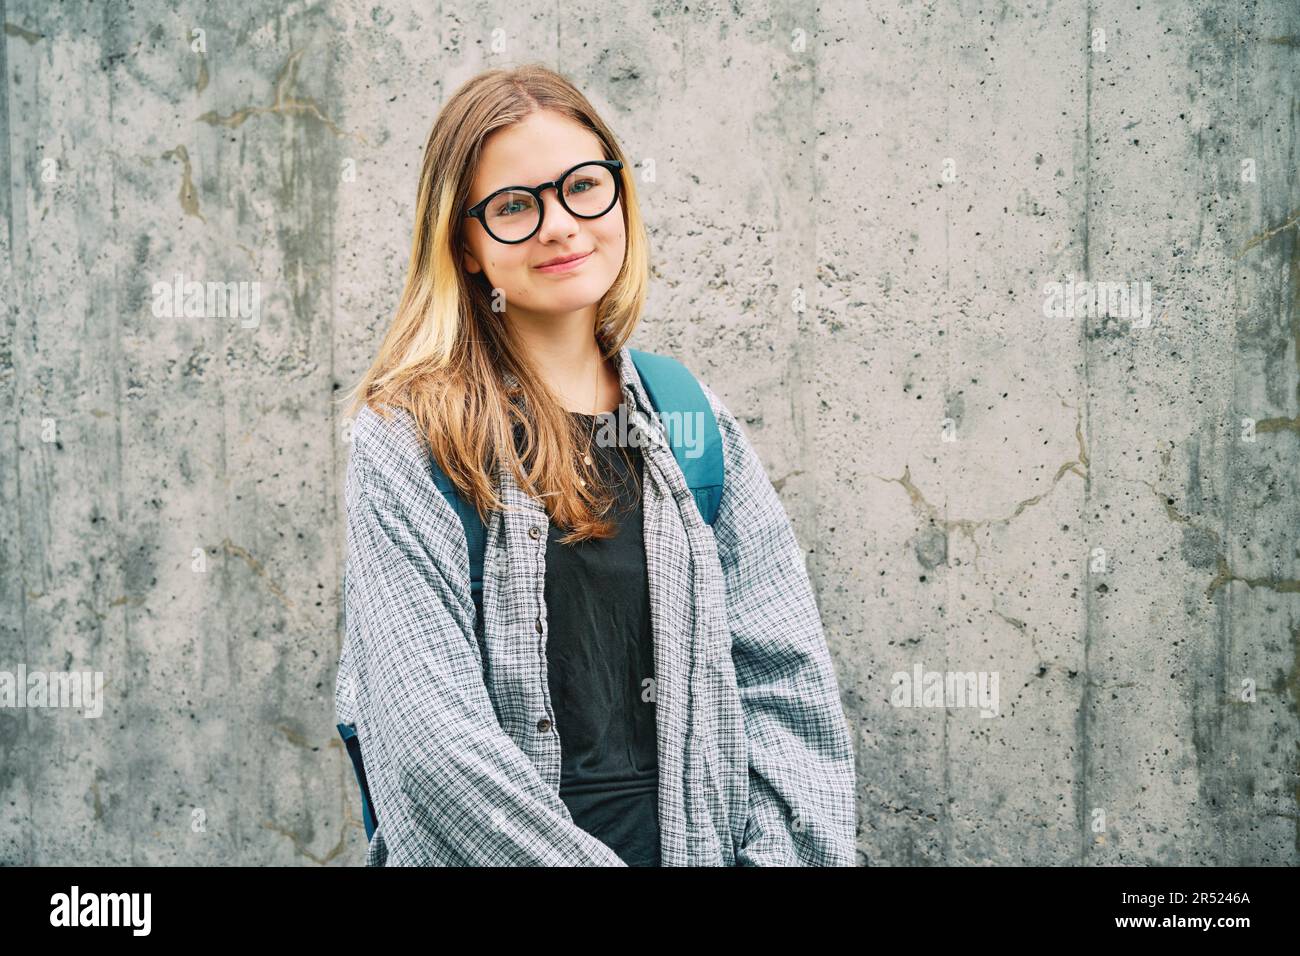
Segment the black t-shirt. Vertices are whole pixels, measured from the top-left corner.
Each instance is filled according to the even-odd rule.
[[[643,531],[642,499],[643,459],[638,446],[604,447],[592,440],[591,455],[605,485],[616,493],[619,502],[608,517],[619,526],[615,538],[559,544],[566,531],[551,524],[548,536],[544,589],[549,627],[546,650],[548,683],[562,757],[560,795],[578,826],[607,844],[630,866],[659,866],[657,726],[653,699],[654,655]],[[571,413],[586,436],[613,412],[599,416]]]

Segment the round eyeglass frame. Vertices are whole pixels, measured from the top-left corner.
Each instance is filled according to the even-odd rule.
[[[616,160],[585,161],[572,167],[555,180],[534,187],[522,186],[511,186],[496,190],[487,197],[466,211],[465,217],[478,219],[487,234],[496,241],[506,244],[516,244],[528,241],[540,230],[544,220],[545,207],[541,193],[548,188],[555,188],[557,198],[566,211],[577,218],[589,220],[603,217],[616,205],[621,195],[621,176],[619,172],[623,166],[623,162]],[[484,213],[487,206],[494,198],[503,193],[523,191],[529,193],[535,198],[539,212],[537,225],[526,237],[512,240],[501,239],[488,227]],[[613,172],[614,196],[609,206],[601,212],[593,215],[582,215],[571,209],[565,200],[561,185],[573,172],[590,165],[604,166]]]

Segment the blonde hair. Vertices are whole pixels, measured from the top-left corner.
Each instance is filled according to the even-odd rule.
[[[621,204],[627,239],[622,269],[597,306],[594,334],[604,360],[613,357],[630,337],[640,317],[648,282],[648,242],[627,157],[587,99],[565,77],[537,63],[510,69],[495,69],[479,74],[461,86],[439,112],[426,144],[419,185],[412,250],[405,284],[394,319],[370,368],[346,399],[351,415],[368,406],[387,419],[384,404],[408,410],[443,471],[486,522],[489,510],[505,510],[495,488],[495,467],[504,460],[525,492],[542,501],[557,526],[572,529],[562,542],[611,536],[615,527],[603,517],[614,502],[599,480],[581,483],[576,467],[577,423],[545,384],[506,326],[504,313],[492,310],[492,290],[484,272],[472,274],[463,269],[465,210],[483,142],[491,132],[513,125],[538,110],[554,111],[585,126],[602,142],[607,158],[621,160]],[[515,447],[513,430],[517,421],[524,429],[522,457]],[[511,373],[519,385],[509,389],[502,377]]]

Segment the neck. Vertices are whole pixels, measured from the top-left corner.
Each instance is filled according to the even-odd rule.
[[[621,385],[613,361],[603,361],[594,330],[596,307],[592,305],[572,313],[533,317],[507,314],[511,334],[527,354],[538,373],[566,410],[588,414],[597,414],[615,409],[621,400]]]

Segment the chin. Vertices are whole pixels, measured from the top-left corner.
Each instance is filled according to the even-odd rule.
[[[613,282],[594,282],[589,279],[580,283],[576,282],[565,283],[569,287],[558,291],[563,293],[549,296],[543,307],[545,311],[556,312],[575,311],[597,303]]]

